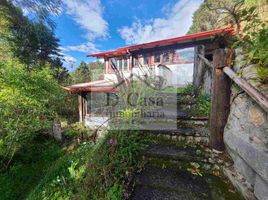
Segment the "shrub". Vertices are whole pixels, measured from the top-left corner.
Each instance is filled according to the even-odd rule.
[[[42,199],[44,200],[49,199],[75,199],[118,200],[123,199],[123,196],[127,195],[124,183],[126,183],[130,177],[130,175],[140,164],[137,158],[139,152],[143,149],[144,145],[143,141],[140,140],[136,131],[121,131],[107,130],[105,137],[101,138],[94,146],[93,143],[86,142],[80,145],[71,153],[67,154],[52,165],[50,170],[42,181],[30,195],[28,198],[29,200]]]
[[[46,130],[51,128],[53,119],[56,115],[56,105],[61,102],[62,93],[61,89],[57,83],[53,78],[49,69],[45,69],[31,72],[26,71],[24,66],[18,63],[11,61],[7,63],[0,63],[0,138],[1,144],[0,148],[8,160],[7,165],[8,165],[16,151],[24,144],[31,140],[40,130]]]

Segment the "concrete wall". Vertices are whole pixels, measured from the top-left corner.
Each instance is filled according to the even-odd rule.
[[[232,90],[231,108],[227,124],[225,128],[224,139],[227,149],[234,162],[234,170],[245,179],[246,184],[249,188],[249,191],[253,192],[257,199],[262,200],[268,200],[268,113],[261,108],[246,94],[242,91],[233,83]],[[249,82],[265,94],[268,95],[268,85],[261,84],[255,79],[257,78],[256,69],[252,64],[242,69],[241,64],[243,58],[237,49],[236,54],[237,54],[234,69],[237,73],[239,73]]]

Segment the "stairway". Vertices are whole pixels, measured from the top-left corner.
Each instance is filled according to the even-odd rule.
[[[213,166],[209,162],[209,157],[198,144],[206,145],[208,142],[207,118],[200,119],[192,116],[182,110],[176,112],[176,115],[178,126],[176,130],[170,130],[162,125],[159,126],[152,130],[144,131],[141,133],[141,137],[146,141],[147,145],[145,149],[142,153],[141,158],[145,164],[142,171],[135,174],[133,182],[134,182],[134,187],[130,199],[135,200],[219,200],[236,200],[241,199],[237,194],[228,192],[230,186],[224,182],[221,178],[212,175]],[[174,113],[172,113],[169,118],[174,118]]]

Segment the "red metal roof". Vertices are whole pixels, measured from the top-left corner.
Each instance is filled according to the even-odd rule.
[[[234,35],[234,28],[232,27],[226,27],[228,28],[219,29],[208,31],[191,34],[174,38],[167,39],[141,44],[124,47],[120,48],[116,50],[86,55],[89,57],[103,57],[110,56],[108,57],[119,55],[123,55],[128,53],[129,52],[145,48],[152,48],[156,46],[167,45],[169,45],[175,43],[184,43],[191,42],[194,40],[202,40],[207,39],[213,36],[221,34]]]
[[[113,87],[117,84],[117,82],[106,80],[99,80],[95,81],[84,83],[75,84],[70,86],[64,87],[62,87],[62,88],[70,93],[90,92],[114,92],[118,91]]]

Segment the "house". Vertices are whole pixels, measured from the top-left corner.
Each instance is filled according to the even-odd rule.
[[[234,35],[234,29],[231,27],[192,34],[174,38],[162,40],[141,44],[120,48],[116,50],[87,55],[87,56],[105,59],[104,60],[105,66],[104,79],[92,82],[72,85],[64,88],[71,93],[75,93],[79,95],[79,100],[80,122],[84,122],[86,116],[90,114],[90,109],[88,105],[88,101],[87,94],[91,92],[115,92],[114,86],[118,83],[115,69],[123,76],[127,78],[134,74],[137,76],[144,76],[148,73],[152,73],[156,78],[162,78],[165,82],[165,86],[179,86],[184,85],[187,83],[193,83],[194,85],[207,84],[208,91],[212,85],[208,78],[208,82],[204,83],[197,79],[199,73],[204,73],[199,56],[205,57],[211,62],[213,59],[212,51],[218,48],[222,48],[227,45],[229,36]],[[209,76],[209,70],[205,71]]]

